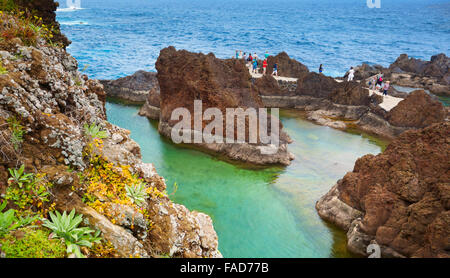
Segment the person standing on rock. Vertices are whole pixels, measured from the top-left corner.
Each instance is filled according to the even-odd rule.
[[[268,51],[266,51],[265,55],[265,59],[268,59],[269,55]]]
[[[236,49],[235,58],[238,59],[239,55],[239,51],[237,50]]]
[[[253,56],[253,59],[256,60],[258,59],[258,57],[256,53],[256,51]]]
[[[322,73],[323,71],[323,66],[324,65],[320,64],[319,69],[319,73]]]
[[[263,75],[266,75],[267,67],[267,59],[264,59],[263,64]]]
[[[390,81],[386,81],[383,87],[383,96],[387,96],[387,93],[389,89],[390,83]]]
[[[348,82],[353,81],[355,71],[354,71],[353,67],[351,67],[348,73],[348,80],[347,80]]]
[[[278,76],[278,67],[276,62],[273,66],[273,70],[272,75]]]
[[[369,82],[369,89],[374,90],[375,90],[377,80],[376,76],[375,76],[371,78]]]
[[[245,62],[247,59],[247,55],[245,51],[242,58]]]
[[[257,74],[255,73],[257,73],[257,68],[258,64],[256,59],[254,57],[253,64],[253,73]]]
[[[376,84],[376,90],[378,86],[381,88],[383,80],[381,75],[380,77],[378,77]]]

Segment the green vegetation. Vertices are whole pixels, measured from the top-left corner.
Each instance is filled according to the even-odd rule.
[[[6,24],[1,27],[0,31],[2,40],[7,41],[16,38],[20,38],[23,43],[28,46],[35,46],[39,37],[43,38],[46,42],[52,46],[59,47],[60,45],[52,41],[55,31],[53,26],[49,26],[43,23],[43,19],[33,14],[32,12],[19,10],[12,1],[0,0],[0,21],[15,21],[15,24]]]
[[[4,210],[7,204],[5,200],[0,206],[0,237],[3,236],[11,231],[12,231],[21,227],[28,225],[33,222],[38,218],[36,217],[26,217],[24,218],[20,217],[16,217],[15,212],[15,210],[11,209],[3,213],[2,211]]]
[[[0,75],[3,75],[8,73],[7,69],[3,66],[2,62],[0,60]]]
[[[11,176],[8,180],[9,185],[6,192],[5,200],[10,200],[21,209],[26,210],[38,209],[42,208],[44,203],[49,201],[48,199],[49,193],[49,189],[52,185],[51,183],[47,183],[41,179],[40,175],[28,174],[24,173],[24,164],[18,170],[14,169],[8,169]]]
[[[10,140],[16,151],[18,151],[20,146],[23,142],[23,137],[25,133],[25,128],[16,117],[9,117],[7,120],[11,133],[11,137]]]
[[[25,228],[13,234],[9,234],[0,240],[1,249],[7,258],[65,258],[66,250],[64,243],[60,240],[56,239],[50,239],[50,232],[46,230],[36,230],[29,228]]]
[[[29,173],[29,174],[24,173],[24,169],[25,165],[23,165],[18,169],[8,169],[11,176],[12,177],[8,179],[8,183],[10,184],[13,183],[17,184],[20,188],[22,188],[24,184],[29,183],[33,180],[33,174]]]
[[[49,214],[52,221],[45,219],[43,226],[44,226],[52,230],[56,235],[56,237],[63,239],[67,247],[67,254],[74,254],[77,258],[82,258],[86,257],[81,253],[80,247],[83,246],[88,247],[92,247],[93,243],[100,243],[102,238],[98,237],[101,231],[94,231],[87,227],[78,227],[82,220],[82,215],[75,216],[75,210],[72,210],[69,215],[64,211],[62,215],[56,211],[56,215],[51,212]]]
[[[85,133],[91,137],[93,139],[103,139],[108,137],[108,135],[106,131],[103,130],[102,131],[100,126],[94,123],[90,124],[91,125],[85,124],[84,127]]]
[[[125,185],[126,195],[129,199],[130,197],[130,201],[140,207],[144,204],[146,199],[148,195],[146,191],[146,187],[144,183],[139,183],[141,184],[133,185]]]
[[[6,11],[10,12],[16,10],[17,8],[17,6],[14,0],[0,0],[0,10],[2,11]]]

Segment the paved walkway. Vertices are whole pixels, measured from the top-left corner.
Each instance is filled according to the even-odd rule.
[[[290,82],[297,82],[298,80],[298,78],[285,77],[281,76],[273,76],[277,81],[280,80]],[[247,63],[247,67],[249,70],[250,75],[254,78],[262,78],[263,76],[263,74],[257,73],[253,73],[252,70],[252,66],[249,66]],[[269,74],[268,72],[267,74]],[[259,71],[259,68],[258,69]]]

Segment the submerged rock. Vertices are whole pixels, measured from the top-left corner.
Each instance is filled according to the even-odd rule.
[[[376,156],[368,155],[358,159],[352,172],[347,173],[331,190],[316,203],[316,208],[320,216],[347,231],[348,247],[352,252],[367,256],[366,249],[367,245],[373,242],[381,246],[381,256],[412,257],[450,257],[449,249],[450,227],[449,199],[450,193],[449,175],[450,147],[448,139],[450,135],[450,123],[441,123],[432,125],[424,129],[406,132],[401,135],[389,145],[385,152]]]

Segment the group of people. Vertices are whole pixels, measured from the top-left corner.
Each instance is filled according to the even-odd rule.
[[[383,79],[382,75],[375,75],[377,76],[373,76],[369,81],[369,88],[373,90],[378,90],[382,89],[383,93],[383,95],[387,95],[390,85],[390,81],[385,81],[383,84]]]
[[[390,86],[390,81],[387,81],[383,82],[383,78],[381,74],[380,75],[376,75],[372,77],[369,81],[368,86],[369,84],[369,89],[374,90],[382,90],[383,97],[384,96],[386,96]],[[350,67],[350,69],[348,72],[348,76],[347,81],[353,81],[355,71],[353,67]]]
[[[242,59],[247,62],[247,66],[251,69],[251,72],[257,74],[258,72],[258,56],[256,52],[252,55],[250,51],[247,56],[247,53],[242,51],[236,50],[236,54],[235,58],[238,59]],[[268,60],[269,55],[268,51],[265,52],[263,63],[262,61],[263,75],[267,74]],[[278,76],[278,66],[276,62],[273,66],[272,76],[273,75]]]

